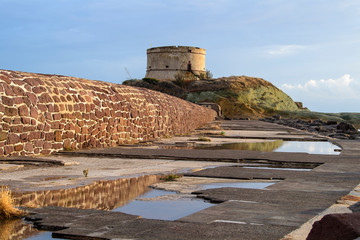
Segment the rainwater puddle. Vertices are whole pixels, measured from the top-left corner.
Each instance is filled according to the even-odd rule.
[[[189,197],[183,197],[167,199],[165,198],[144,200],[150,198],[169,195],[170,194],[176,194],[175,192],[152,189],[152,190],[126,205],[113,210],[129,214],[141,216],[141,217],[150,219],[167,220],[176,220],[215,205],[212,203],[204,201],[201,199]],[[276,181],[256,182],[252,181],[250,182],[221,182],[206,184],[202,184],[200,188],[205,190],[210,189],[227,187],[255,189],[263,189],[278,182]]]
[[[213,206],[214,204],[198,199],[194,198],[181,198],[174,200],[175,199],[168,200],[148,201],[136,200],[122,207],[112,210],[134,215],[138,215],[144,218],[152,219],[165,220],[176,220],[191,214],[207,208]]]
[[[139,216],[150,219],[167,220],[176,220],[209,207],[213,206],[214,204],[196,198],[184,197],[166,199],[150,199],[164,196],[177,194],[176,192],[163,190],[151,189],[150,191],[131,202],[124,206],[115,209],[112,211],[116,211]]]
[[[59,238],[52,238],[52,232],[45,232],[41,233],[38,235],[28,238],[25,239],[28,240],[42,240],[55,239],[60,240],[58,239],[62,240],[66,240],[67,239]]]
[[[16,205],[38,207],[53,206],[105,210],[117,211],[150,219],[169,220],[176,220],[207,208],[216,205],[190,195],[181,195],[175,196],[177,192],[154,189],[149,187],[153,184],[161,181],[161,176],[155,175],[148,175],[140,177],[107,181],[98,181],[86,186],[67,189],[32,192],[15,195]],[[229,182],[205,184],[201,185],[201,189],[206,189],[228,187],[245,188],[262,189],[277,182],[273,181],[271,182]],[[15,239],[39,240],[52,239],[51,232],[40,232],[33,228],[31,224],[20,221],[23,227],[33,231]],[[7,227],[0,223],[0,229]],[[24,234],[22,230],[20,234]],[[15,226],[14,229],[19,229]]]
[[[297,168],[287,168],[271,167],[242,167],[244,168],[257,169],[272,170],[280,170],[295,171],[310,171],[313,169]]]
[[[225,183],[227,182],[221,183],[214,183],[202,185],[202,188],[206,190],[207,189],[221,188],[228,187],[238,188],[257,189],[263,189],[278,182],[279,181],[273,181],[271,182],[237,182]]]
[[[36,240],[42,240],[53,239],[52,237],[52,233],[50,232],[40,231],[35,228],[34,228],[32,224],[27,222],[20,219],[13,219],[15,220],[10,220],[0,221],[0,239],[3,240],[17,239]],[[60,238],[55,238],[58,239],[62,239]]]
[[[108,210],[112,210],[121,206],[125,205],[129,202],[144,194],[149,197],[159,195],[159,193],[150,191],[149,186],[161,181],[162,176],[158,175],[145,175],[137,177],[117,179],[118,180],[108,180],[96,181],[89,185],[66,189],[38,191],[34,192],[13,193],[15,205],[27,207],[41,207],[52,206],[87,209]],[[51,237],[52,232],[41,232],[33,228],[32,225],[21,220],[13,222],[0,223],[0,239],[19,239],[34,240],[57,239]],[[2,238],[5,234],[11,234],[9,238]]]
[[[197,149],[201,149],[218,150],[224,149],[233,150],[244,150],[257,151],[280,152],[302,152],[312,154],[327,154],[336,155],[340,154],[339,150],[341,150],[339,147],[329,142],[318,142],[312,141],[314,142],[304,141],[289,141],[275,140],[277,141],[257,142],[228,143],[216,145],[212,145],[208,144],[198,145],[193,148]]]

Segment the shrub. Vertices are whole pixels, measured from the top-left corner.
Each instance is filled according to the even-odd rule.
[[[206,79],[208,80],[213,78],[213,75],[210,70],[206,70],[205,75]]]
[[[175,181],[175,179],[180,178],[182,177],[179,175],[173,174],[169,174],[171,175],[167,175],[166,177],[161,178],[161,180],[168,181]]]
[[[160,81],[159,80],[154,78],[144,78],[142,79],[144,82],[148,82],[147,83],[155,85],[156,84]]]
[[[135,82],[137,81],[135,79],[131,79],[129,80],[122,81],[124,82],[121,84],[126,85],[130,85]]]
[[[183,88],[185,87],[185,77],[183,73],[179,72],[177,72],[174,76],[175,80],[174,83],[179,86]]]
[[[203,137],[205,136],[200,136],[200,138],[199,136],[197,140],[200,141],[212,142],[211,141],[211,139],[209,138]]]
[[[12,197],[12,194],[10,189],[6,186],[2,186],[0,192],[0,219],[4,220],[5,219],[17,218],[22,217],[25,213],[25,212],[16,208],[15,209],[14,200]]]
[[[86,170],[83,170],[83,174],[85,178],[86,176],[87,178],[89,170],[88,169],[84,169]]]

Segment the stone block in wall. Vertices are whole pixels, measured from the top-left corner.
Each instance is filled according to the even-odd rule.
[[[7,140],[7,144],[11,144],[10,145],[18,143],[21,141],[19,135],[14,133],[9,133],[8,136]]]
[[[57,142],[61,142],[62,140],[62,132],[60,131],[55,131],[54,134],[54,141]]]
[[[7,140],[8,134],[7,132],[0,132],[0,141],[4,141]]]
[[[23,145],[19,144],[21,145],[15,145],[14,148],[15,151],[22,151],[23,149]]]
[[[9,107],[5,107],[4,112],[5,115],[8,116],[14,116],[18,115],[18,110],[17,108]]]
[[[20,116],[29,116],[29,110],[28,106],[24,105],[22,105],[18,107],[18,111]]]
[[[13,98],[12,98],[6,96],[2,96],[2,103],[6,106],[12,107],[14,105],[14,101]]]

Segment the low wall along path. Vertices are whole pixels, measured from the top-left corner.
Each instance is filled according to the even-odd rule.
[[[57,75],[38,74],[4,70],[0,70],[0,156],[9,156],[49,154],[61,150],[70,150],[99,147],[109,147],[121,144],[140,142],[173,135],[184,134],[213,120],[216,115],[215,111],[182,100],[159,92],[116,84]]]

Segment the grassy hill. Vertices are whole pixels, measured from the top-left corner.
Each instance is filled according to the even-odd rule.
[[[260,78],[256,78],[244,76],[233,76],[215,79],[195,81],[181,82],[158,81],[149,79],[124,81],[124,85],[128,85],[148,88],[159,91],[182,98],[194,103],[201,102],[213,102],[219,104],[222,109],[223,116],[229,118],[259,118],[265,115],[270,115],[280,111],[307,111],[299,108],[297,104],[285,93],[269,82]]]
[[[124,84],[134,86],[147,88],[166,93],[195,103],[202,102],[211,102],[219,104],[222,109],[222,113],[224,117],[232,119],[247,118],[255,119],[279,114],[286,118],[313,119],[332,120],[340,122],[345,121],[360,127],[360,113],[326,113],[312,112],[307,109],[302,107],[302,104],[295,102],[284,92],[279,89],[271,83],[263,79],[259,78],[243,76],[231,76],[216,79],[192,81],[161,81],[154,79],[132,80],[125,81]]]

